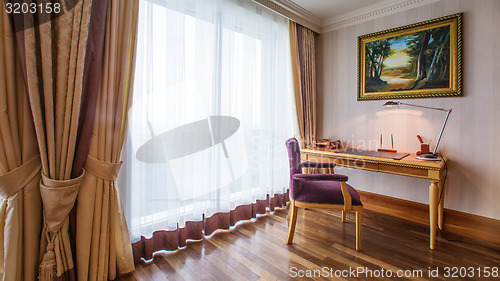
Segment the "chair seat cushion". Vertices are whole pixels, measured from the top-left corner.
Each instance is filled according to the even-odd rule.
[[[307,203],[331,204],[338,205],[343,205],[344,203],[340,182],[334,181],[301,181],[301,185],[299,193],[295,196],[294,200]],[[362,204],[358,193],[353,187],[346,183],[347,188],[352,200],[352,205],[358,206],[362,206]]]

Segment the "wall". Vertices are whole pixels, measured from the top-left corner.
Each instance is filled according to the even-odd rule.
[[[419,150],[419,144],[416,135],[420,134],[425,139],[432,139],[431,150],[436,140],[444,118],[444,112],[409,108],[383,108],[384,101],[356,101],[357,85],[357,36],[457,13],[463,11],[463,97],[406,100],[407,102],[436,107],[453,108],[439,151],[449,159],[449,171],[446,185],[445,208],[500,219],[500,52],[500,0],[442,0],[437,2],[323,34],[317,36],[318,108],[318,138],[340,138],[343,142],[359,148],[377,149],[381,132],[384,136],[384,146],[389,147],[391,132],[394,136],[396,150],[412,152]],[[350,184],[361,190],[428,204],[428,180],[341,168],[335,171],[348,175]]]

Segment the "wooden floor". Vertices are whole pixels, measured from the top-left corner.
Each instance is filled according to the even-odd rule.
[[[355,218],[353,212],[347,214],[347,223],[341,224],[340,211],[308,210],[300,209],[293,246],[285,245],[287,231],[286,210],[278,210],[273,214],[269,214],[256,219],[238,224],[234,229],[227,231],[219,231],[203,241],[190,242],[185,249],[169,252],[156,253],[152,263],[138,265],[133,275],[122,277],[116,280],[288,280],[326,280],[325,276],[333,276],[328,280],[500,280],[500,278],[485,278],[484,273],[494,274],[492,267],[500,267],[500,245],[469,239],[445,232],[437,234],[437,250],[431,251],[428,246],[429,240],[428,226],[365,210],[363,222],[363,243],[361,252],[355,252]],[[445,277],[445,267],[452,267],[457,267],[457,278]],[[429,267],[434,274],[438,268],[438,278],[429,278]],[[299,278],[298,275],[316,274],[316,278]],[[358,269],[371,270],[371,277],[369,272],[356,274]],[[399,273],[410,275],[408,278],[395,276]],[[460,268],[463,274],[474,277],[460,278]],[[388,278],[388,269],[394,275]],[[343,273],[344,277],[335,278],[335,276]],[[455,272],[451,268],[449,274]]]

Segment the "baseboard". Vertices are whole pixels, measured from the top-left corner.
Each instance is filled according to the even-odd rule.
[[[465,236],[490,242],[500,244],[500,220],[493,219],[476,215],[448,209],[444,208],[444,230]],[[428,205],[392,197],[377,194],[363,191],[358,191],[365,209],[397,217],[419,223],[429,225],[429,212]]]

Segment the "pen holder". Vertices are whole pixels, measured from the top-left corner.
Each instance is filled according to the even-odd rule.
[[[429,144],[426,144],[422,143],[421,145],[420,154],[429,154]]]
[[[397,153],[397,150],[393,149],[388,149],[380,148],[376,150],[379,152],[386,152]]]

